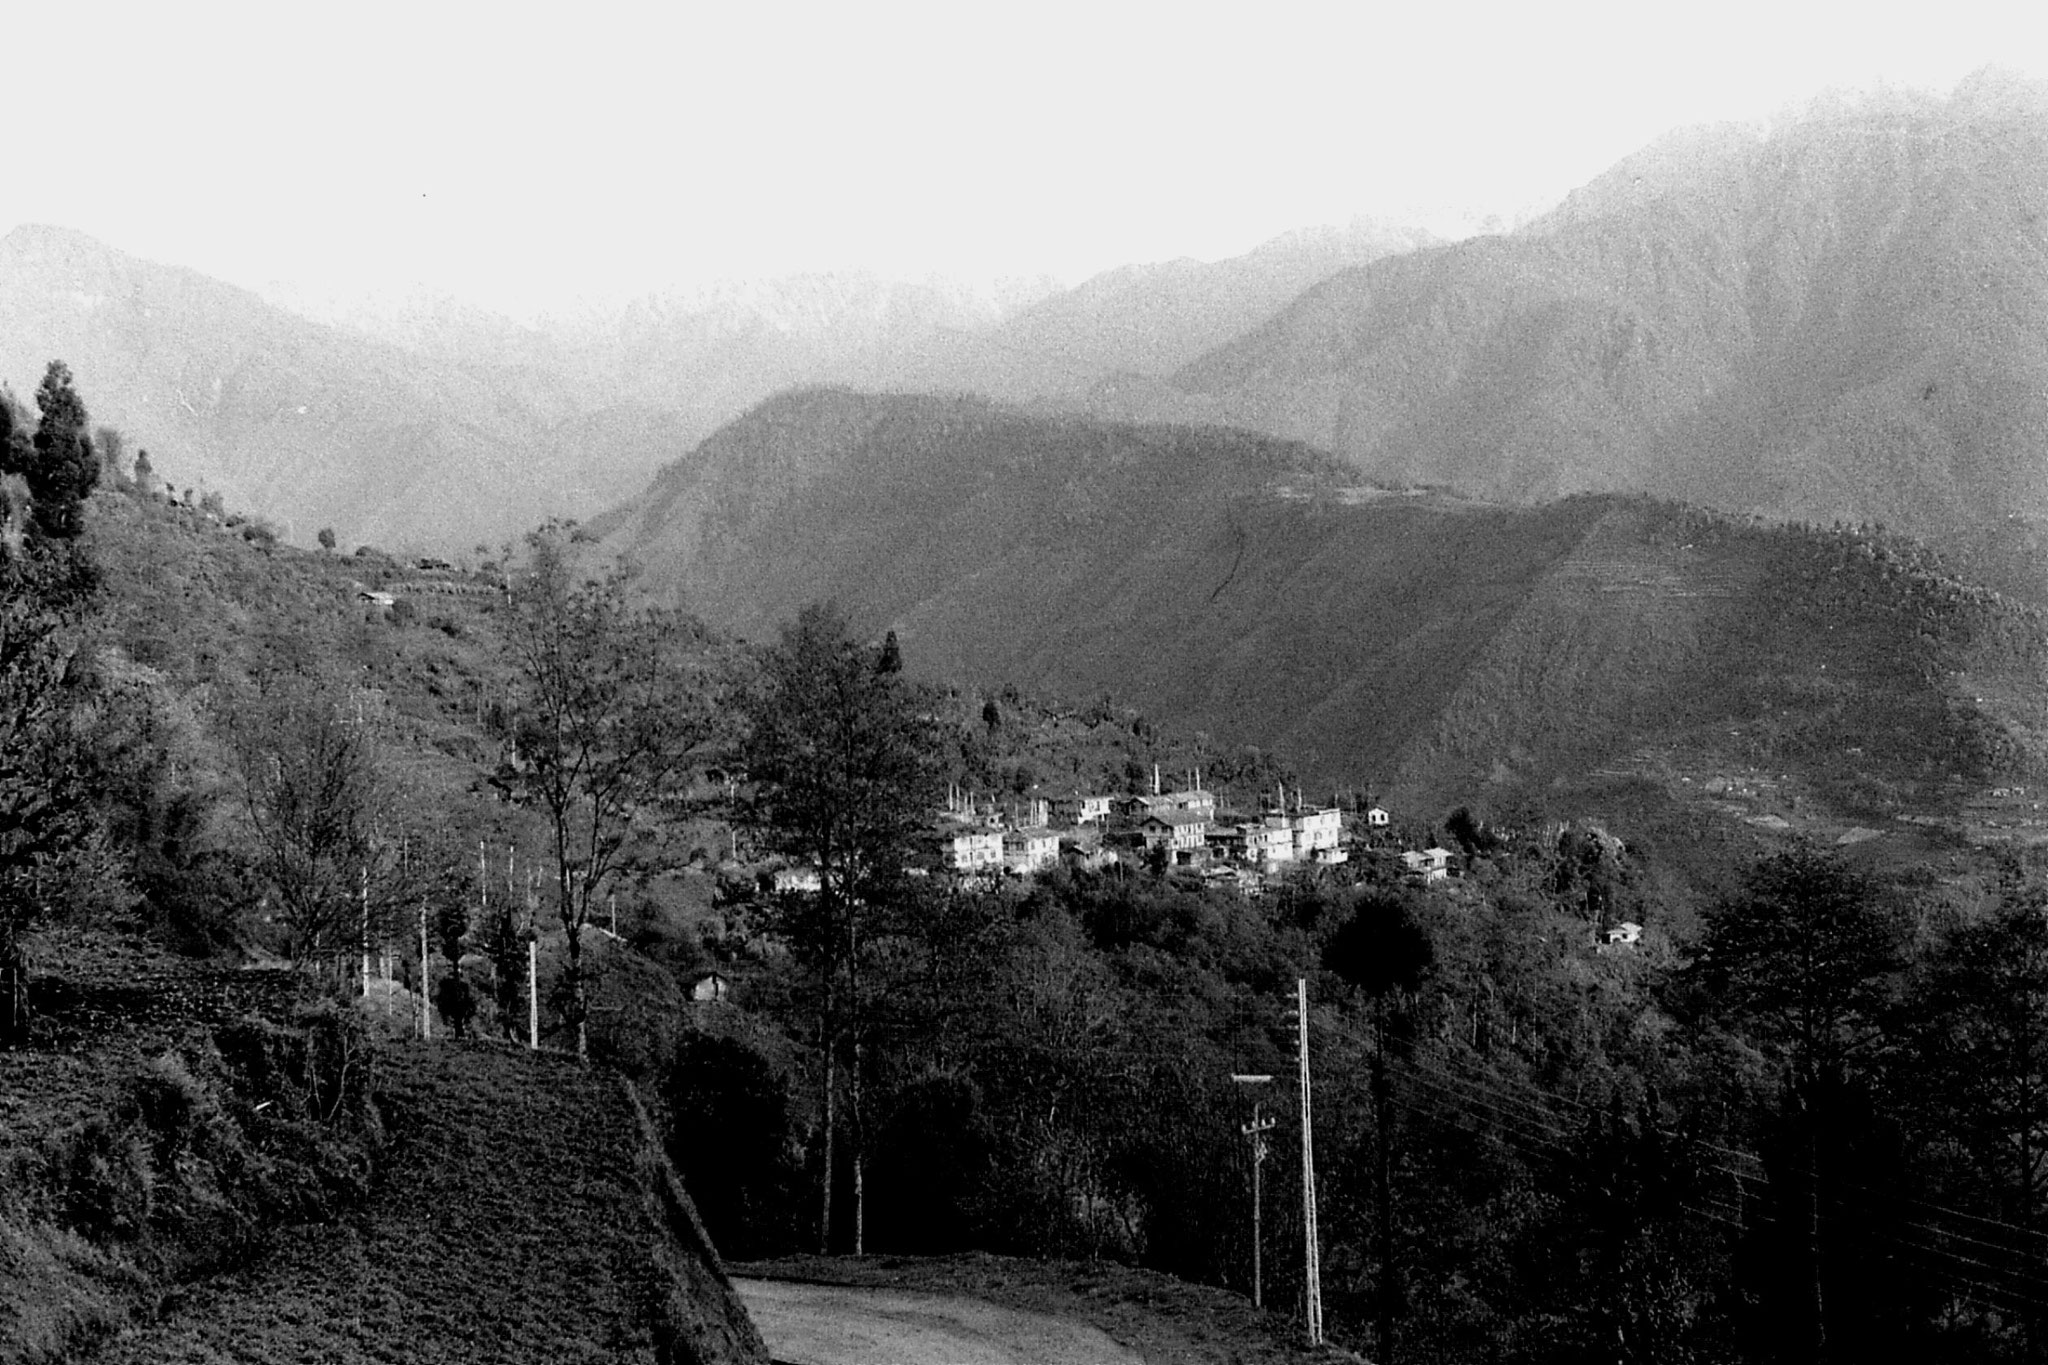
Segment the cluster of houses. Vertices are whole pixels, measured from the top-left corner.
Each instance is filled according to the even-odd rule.
[[[1149,794],[1079,794],[1008,801],[980,799],[956,787],[949,794],[945,810],[935,813],[926,846],[929,869],[972,879],[1033,876],[1065,862],[1093,871],[1119,863],[1185,869],[1256,894],[1269,878],[1293,866],[1331,866],[1349,861],[1344,818],[1338,806],[1310,803],[1300,790],[1270,793],[1254,817],[1221,812],[1215,795],[1203,787],[1197,771],[1178,789],[1164,790],[1156,769]],[[1419,883],[1438,882],[1450,877],[1453,854],[1442,847],[1400,853],[1406,874]],[[818,892],[821,878],[815,868],[795,865],[769,873],[763,885],[777,892]],[[1357,816],[1365,838],[1390,835],[1390,813],[1376,805]]]
[[[1004,806],[953,793],[937,827],[939,862],[958,875],[1031,875],[1057,864],[1063,855],[1091,868],[1121,861],[1195,869],[1215,877],[1263,878],[1292,865],[1330,866],[1348,860],[1340,809],[1306,802],[1301,792],[1277,791],[1255,817],[1221,815],[1214,794],[1204,789],[1197,772],[1180,789],[1163,790],[1156,769],[1151,793],[1120,795],[1079,793]],[[1450,854],[1441,848],[1411,855],[1410,870],[1427,881],[1448,875]],[[1385,830],[1389,813],[1376,806],[1363,815],[1368,830]]]

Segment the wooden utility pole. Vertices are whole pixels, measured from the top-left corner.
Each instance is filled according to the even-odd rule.
[[[371,995],[372,966],[371,923],[370,919],[367,864],[363,864],[360,875],[361,958],[362,996],[366,999]]]
[[[1305,1269],[1304,1295],[1308,1344],[1319,1345],[1323,1340],[1319,1266],[1319,1245],[1312,1147],[1312,1115],[1309,1049],[1307,980],[1300,977],[1297,982],[1299,1067],[1301,1119],[1301,1163],[1303,1194]]]
[[[1252,1246],[1253,1296],[1255,1308],[1263,1308],[1262,1279],[1262,1199],[1261,1168],[1270,1151],[1264,1136],[1276,1126],[1277,1119],[1263,1117],[1259,1105],[1255,1100],[1253,1120],[1240,1128],[1250,1141],[1252,1172]],[[1267,1084],[1273,1080],[1273,1075],[1233,1073],[1231,1079],[1238,1084]]]
[[[431,1040],[431,1012],[429,983],[428,914],[427,904],[423,899],[420,909],[419,929],[420,933],[420,1035],[423,1041]]]
[[[539,1019],[537,985],[538,969],[538,942],[537,935],[529,938],[529,1050],[538,1050]]]

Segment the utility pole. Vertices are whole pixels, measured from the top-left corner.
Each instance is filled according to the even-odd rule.
[[[1299,1059],[1305,1263],[1304,1295],[1308,1341],[1310,1345],[1320,1345],[1323,1340],[1319,1266],[1319,1245],[1312,1147],[1312,1116],[1309,1048],[1307,979],[1297,978],[1297,1018]]]
[[[361,944],[361,965],[362,995],[366,1000],[371,994],[372,967],[371,958],[371,927],[369,905],[368,870],[366,862],[361,869],[360,878]]]
[[[538,941],[536,933],[529,940],[529,1050],[538,1050],[538,1030],[537,959]]]
[[[1255,1100],[1253,1120],[1240,1128],[1250,1141],[1252,1170],[1252,1231],[1253,1297],[1255,1308],[1263,1308],[1262,1281],[1262,1221],[1261,1168],[1270,1151],[1264,1136],[1276,1126],[1278,1119],[1262,1117],[1259,1104]],[[1269,1074],[1249,1074],[1233,1073],[1231,1078],[1235,1083],[1253,1085],[1271,1083],[1274,1078]]]
[[[423,1041],[431,1040],[431,1007],[430,1003],[427,904],[423,899],[420,908],[419,928],[420,934],[420,1035]]]

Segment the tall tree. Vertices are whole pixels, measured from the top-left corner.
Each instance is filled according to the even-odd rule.
[[[1927,1128],[1941,1143],[1959,1145],[1990,1195],[1998,1223],[2018,1230],[2015,1235],[1993,1224],[1973,1224],[1971,1237],[2004,1241],[1997,1259],[2014,1265],[2024,1282],[2048,1287],[2048,1086],[2048,888],[2038,884],[2011,885],[1989,916],[1951,928],[1922,966],[1907,1014],[1907,1065],[1928,1108]],[[2048,1359],[2048,1290],[2018,1302],[2027,1360]]]
[[[83,530],[83,501],[98,481],[100,466],[88,428],[89,420],[84,403],[77,393],[68,367],[60,360],[52,360],[35,396],[41,418],[31,442],[34,454],[25,475],[36,506],[36,525],[48,538],[74,540]]]
[[[1857,1108],[1850,1071],[1876,1041],[1894,976],[1903,964],[1903,925],[1880,905],[1872,887],[1833,856],[1802,843],[1755,865],[1741,890],[1712,909],[1702,954],[1689,970],[1719,1003],[1725,1017],[1775,1054],[1785,1082],[1786,1130],[1776,1165],[1782,1188],[1772,1190],[1785,1264],[1796,1269],[1771,1273],[1770,1296],[1783,1302],[1766,1331],[1786,1338],[1791,1359],[1820,1360],[1829,1352],[1825,1285],[1838,1279],[1827,1269],[1829,1238],[1824,1233],[1824,1178],[1831,1163],[1853,1160],[1856,1134],[1842,1120]],[[1856,1249],[1836,1242],[1843,1261]]]
[[[1324,964],[1365,993],[1371,1002],[1374,1027],[1371,1088],[1376,1138],[1375,1188],[1380,1260],[1375,1285],[1378,1354],[1382,1361],[1395,1359],[1395,1323],[1404,1299],[1395,1258],[1392,1183],[1394,1091],[1388,1056],[1390,997],[1412,994],[1427,975],[1435,960],[1433,943],[1404,898],[1380,892],[1361,901],[1325,947]]]
[[[12,534],[0,536],[0,1037],[11,1036],[28,1017],[27,976],[21,938],[43,915],[68,865],[91,844],[95,830],[82,719],[94,691],[91,676],[76,663],[81,634],[97,598],[97,579],[90,564],[71,547],[37,547]]]
[[[708,668],[689,649],[696,633],[675,613],[630,604],[625,570],[585,579],[568,557],[569,526],[553,523],[527,536],[524,568],[509,584],[502,636],[519,679],[510,717],[513,754],[504,779],[517,798],[540,809],[548,824],[556,875],[556,908],[565,943],[564,1013],[579,1056],[587,1053],[588,997],[582,937],[639,819],[682,790],[693,763],[715,732],[718,714]]]
[[[863,1249],[864,1147],[860,1094],[866,1018],[862,963],[872,949],[876,931],[906,899],[905,877],[918,839],[938,801],[938,746],[933,726],[887,653],[856,640],[846,616],[832,604],[806,606],[762,658],[758,678],[742,700],[746,727],[739,754],[748,784],[740,815],[766,848],[817,868],[820,890],[794,907],[784,927],[796,952],[820,982],[820,1043],[824,1064],[824,1168],[820,1194],[820,1245],[830,1243],[838,1132],[839,1070],[845,1053],[852,1134],[853,1242],[856,1253]]]

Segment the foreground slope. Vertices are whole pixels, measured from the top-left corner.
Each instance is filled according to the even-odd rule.
[[[2048,90],[1985,74],[1944,102],[1901,95],[1819,107],[1766,135],[1719,128],[1669,138],[1628,159],[1523,232],[1395,257],[1348,271],[1311,290],[1261,329],[1192,363],[1161,385],[1122,384],[1099,395],[1104,410],[1121,415],[1228,421],[1325,446],[1375,478],[1443,484],[1472,496],[1529,501],[1589,490],[1643,491],[1739,511],[1808,519],[1882,522],[1960,549],[2048,510],[2048,206]]]
[[[766,1352],[621,1082],[566,1058],[485,1047],[399,1045],[381,1066],[381,1095],[397,1136],[390,1168],[364,1209],[333,1223],[287,1229],[260,1263],[194,1285],[165,1320],[113,1342],[91,1359],[104,1362],[331,1360],[762,1362]]]
[[[2030,680],[2042,648],[2036,614],[1953,578],[1913,543],[1868,533],[1777,529],[1636,499],[1591,496],[1519,508],[1352,485],[1312,448],[1225,430],[1039,418],[991,404],[815,391],[776,398],[669,468],[633,507],[598,524],[654,585],[741,634],[763,635],[807,601],[836,595],[871,630],[896,629],[912,666],[941,676],[1087,695],[1100,690],[1224,737],[1281,751],[1309,778],[1429,796],[1542,794],[1607,773],[1658,772],[1674,753],[1688,775],[1794,764],[1850,809],[1905,810],[2030,766],[2043,719]]]

